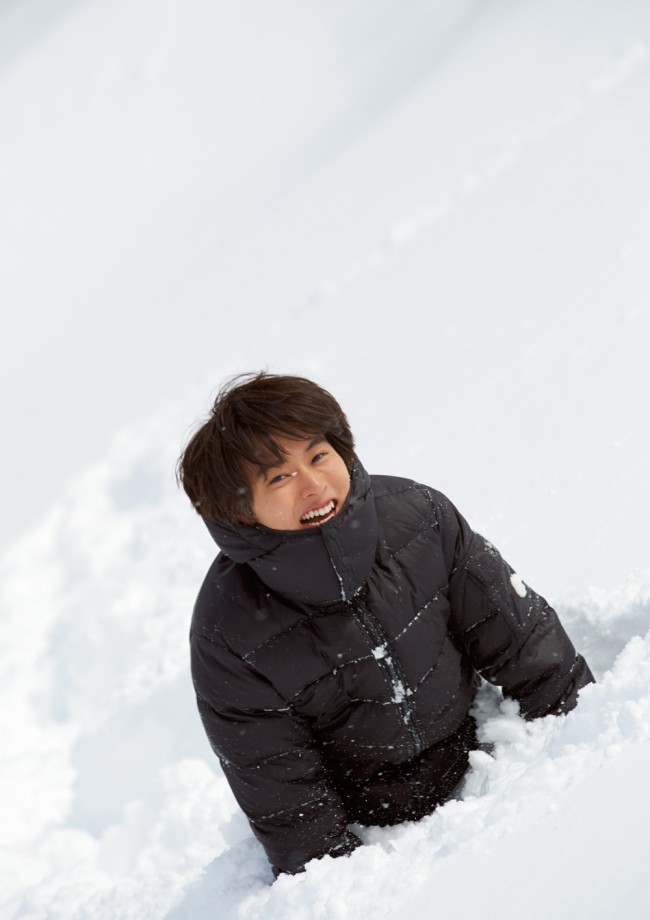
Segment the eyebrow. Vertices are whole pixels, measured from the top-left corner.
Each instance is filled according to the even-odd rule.
[[[286,462],[285,458],[276,462],[259,466],[259,478],[266,478],[268,473],[272,470],[282,467]],[[324,435],[316,435],[309,443],[306,447],[304,452],[306,453],[313,449],[316,446],[321,443],[328,442]]]

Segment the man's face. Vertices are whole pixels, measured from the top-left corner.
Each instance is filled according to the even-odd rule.
[[[251,482],[252,508],[256,522],[274,530],[308,530],[318,526],[331,519],[340,511],[347,497],[350,486],[349,472],[343,460],[322,436],[301,440],[279,439],[278,444],[285,454],[285,458],[279,465],[268,468],[264,474],[253,472]]]

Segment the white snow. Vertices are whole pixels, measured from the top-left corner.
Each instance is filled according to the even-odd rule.
[[[650,7],[635,0],[358,0],[356,4],[207,0],[26,0],[0,6],[0,277],[4,321],[0,347],[4,481],[0,568],[0,915],[11,920],[226,920],[233,918],[470,917],[646,920],[650,912],[647,871],[650,747],[650,427],[647,423],[650,250]],[[460,797],[416,825],[358,830],[367,844],[348,858],[314,861],[303,875],[275,882],[202,733],[188,672],[187,633],[194,596],[216,549],[175,484],[172,470],[182,441],[226,375],[263,367],[312,376],[333,391],[347,409],[364,463],[371,471],[414,477],[442,490],[556,608],[598,677],[571,715],[527,724],[495,690],[482,690],[478,707],[485,750],[477,751]]]
[[[523,598],[527,596],[527,589],[525,584],[521,578],[517,573],[513,573],[510,577],[510,581],[512,586],[514,590],[518,595]]]
[[[408,694],[404,687],[403,682],[399,680],[395,680],[393,684],[393,692],[392,702],[398,704],[403,702],[405,698]]]

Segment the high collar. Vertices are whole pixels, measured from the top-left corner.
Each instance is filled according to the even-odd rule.
[[[358,461],[352,472],[349,494],[340,512],[323,525],[309,530],[289,531],[272,530],[261,525],[240,525],[229,527],[212,520],[205,520],[206,526],[223,553],[235,562],[249,565],[269,588],[294,601],[321,606],[347,601],[357,593],[365,582],[374,562],[378,535],[377,518],[368,474]]]

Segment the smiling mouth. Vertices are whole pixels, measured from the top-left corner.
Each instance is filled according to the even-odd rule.
[[[331,500],[321,507],[313,510],[307,513],[300,518],[300,524],[310,527],[319,526],[332,518],[336,514],[337,504],[337,500]]]

